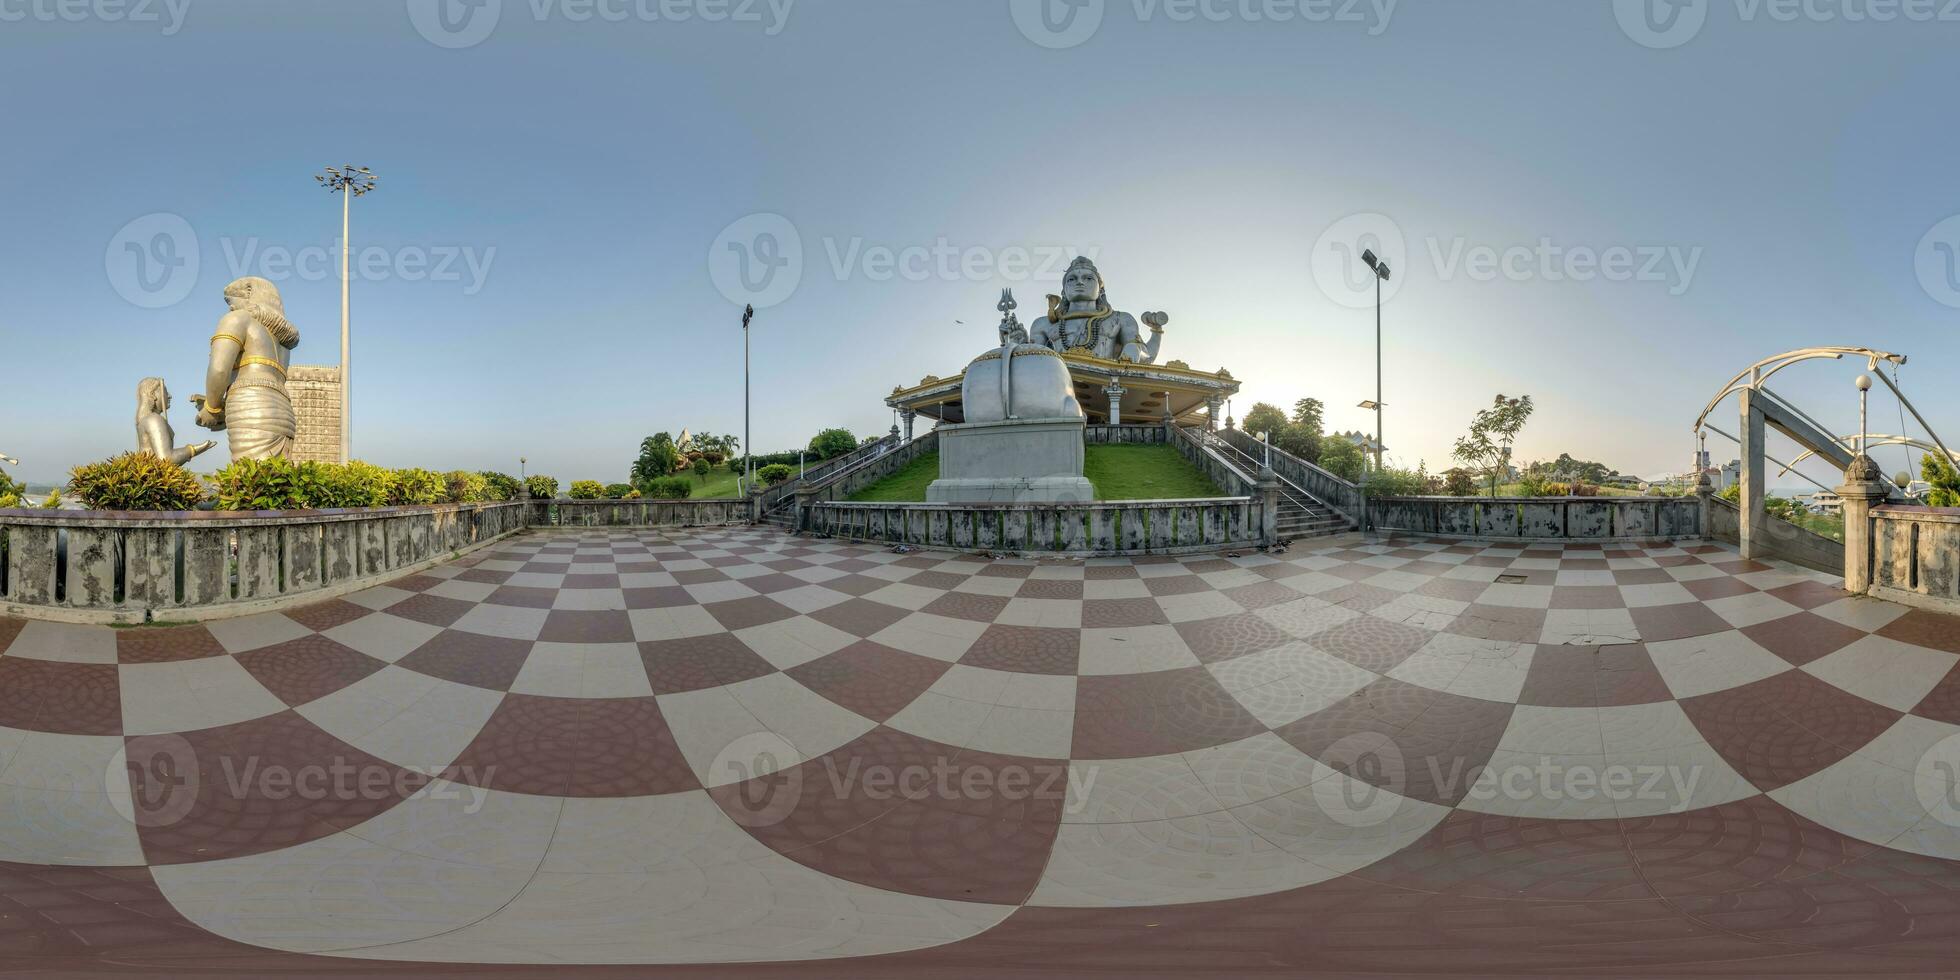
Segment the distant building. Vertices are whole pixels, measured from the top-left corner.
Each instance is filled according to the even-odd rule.
[[[1377,452],[1378,444],[1374,436],[1357,431],[1349,432],[1335,432],[1330,434],[1329,438],[1338,438],[1347,441],[1361,449],[1364,455],[1372,456]]]

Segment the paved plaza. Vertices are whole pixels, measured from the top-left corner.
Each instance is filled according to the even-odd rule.
[[[1960,620],[1843,593],[1833,578],[1698,542],[1554,546],[1349,537],[1287,552],[1039,562],[889,550],[744,528],[531,531],[420,574],[311,607],[201,625],[125,629],[0,620],[0,946],[10,964],[110,971],[418,973],[438,964],[556,965],[723,964],[784,976],[1371,972],[1806,974],[1948,972],[1960,931]]]

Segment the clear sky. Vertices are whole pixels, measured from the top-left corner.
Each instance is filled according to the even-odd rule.
[[[34,481],[130,447],[137,380],[165,376],[180,440],[197,438],[190,407],[226,280],[247,271],[277,280],[303,337],[298,363],[337,360],[339,205],[310,175],[348,161],[384,175],[379,192],[355,202],[355,246],[373,251],[354,284],[356,454],[384,465],[500,469],[621,480],[642,436],[658,430],[741,432],[743,272],[756,297],[753,440],[758,451],[796,447],[825,424],[883,432],[891,388],[953,371],[995,340],[993,303],[1006,285],[1034,312],[1076,251],[1096,257],[1118,308],[1171,314],[1163,355],[1241,378],[1240,415],[1256,400],[1323,399],[1331,428],[1372,427],[1374,312],[1351,293],[1352,242],[1383,240],[1397,270],[1385,311],[1387,439],[1397,461],[1445,468],[1451,441],[1495,392],[1533,394],[1539,408],[1518,450],[1525,460],[1569,452],[1642,475],[1685,467],[1702,402],[1757,357],[1808,344],[1872,345],[1912,355],[1902,380],[1932,420],[1959,440],[1960,208],[1960,28],[1936,2],[1735,0],[1625,2],[1414,0],[1051,0],[934,0],[390,0],[309,4],[224,0],[0,0],[0,82],[9,134],[0,169],[0,447]],[[1857,428],[1851,366],[1795,368],[1785,391],[1841,430]],[[1896,430],[1895,403],[1874,398],[1874,431]]]

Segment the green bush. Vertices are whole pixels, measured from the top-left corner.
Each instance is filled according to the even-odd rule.
[[[260,460],[235,460],[213,476],[219,510],[229,511],[256,511],[309,509],[320,498],[326,481],[320,465],[315,463],[296,464],[282,457]]]
[[[783,464],[772,464],[757,471],[757,478],[767,485],[774,486],[785,482],[793,475],[794,471],[790,466]]]
[[[533,475],[525,479],[525,484],[534,498],[550,500],[556,498],[559,488],[559,483],[557,479],[549,476]]]
[[[1323,443],[1321,454],[1318,465],[1335,475],[1351,482],[1359,480],[1365,465],[1364,457],[1359,447],[1346,439],[1330,438]]]
[[[485,499],[492,501],[510,501],[518,499],[522,485],[516,478],[504,473],[483,470],[479,475],[485,479],[487,491]]]
[[[322,466],[323,474],[320,491],[312,505],[317,508],[362,508],[388,506],[394,478],[392,470],[358,460],[343,464]]]
[[[13,498],[17,501],[19,496],[25,493],[25,485],[12,479],[8,474],[0,469],[0,499]]]
[[[448,501],[454,503],[482,502],[489,499],[489,482],[482,474],[468,471],[453,471],[443,475]]]
[[[440,503],[448,499],[447,483],[442,475],[421,468],[395,469],[390,486],[389,505],[399,506]]]
[[[821,460],[829,459],[849,453],[858,447],[858,440],[849,430],[842,428],[829,428],[821,431],[809,442],[808,451],[814,459]]]
[[[605,497],[612,499],[626,499],[628,495],[633,492],[634,488],[630,483],[613,483],[605,486]]]
[[[58,488],[49,494],[38,507],[44,510],[54,510],[59,509],[62,502],[62,494]]]
[[[19,494],[10,492],[8,493],[0,493],[0,510],[19,508],[21,504]]]
[[[1419,496],[1430,492],[1428,476],[1420,471],[1389,467],[1369,475],[1368,492],[1371,496]]]
[[[196,477],[166,460],[146,452],[128,452],[100,462],[78,466],[71,471],[69,489],[90,509],[126,511],[179,511],[193,509],[205,496],[204,488]]]
[[[1947,459],[1937,453],[1929,453],[1922,458],[1921,476],[1930,486],[1926,498],[1926,505],[1936,507],[1960,507],[1960,471]]]
[[[689,480],[683,477],[665,477],[650,481],[643,489],[644,496],[653,499],[686,499],[691,496],[692,486]]]
[[[589,480],[581,480],[572,482],[567,493],[571,499],[580,500],[586,500],[599,499],[605,496],[605,486],[597,481]]]

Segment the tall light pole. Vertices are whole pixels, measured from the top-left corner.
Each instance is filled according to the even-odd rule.
[[[1391,278],[1391,271],[1387,262],[1378,258],[1370,249],[1364,249],[1363,260],[1374,273],[1376,289],[1376,308],[1377,388],[1374,406],[1377,417],[1376,472],[1383,470],[1382,380],[1382,332],[1381,299],[1382,283]]]
[[[347,463],[351,458],[351,383],[349,309],[351,199],[374,190],[378,178],[367,168],[349,165],[340,168],[329,167],[314,179],[331,192],[343,195],[343,220],[341,276],[341,343],[339,380],[341,429],[340,442],[340,462]]]
[[[752,304],[745,306],[742,321],[744,348],[744,435],[743,439],[744,465],[744,493],[753,485],[753,454],[750,439],[750,355],[749,329],[754,313],[754,308]]]

